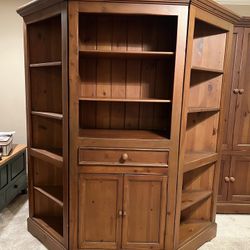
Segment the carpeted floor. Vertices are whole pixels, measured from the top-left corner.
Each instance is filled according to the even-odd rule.
[[[1,211],[0,216],[0,250],[46,250],[46,248],[35,238],[27,232],[26,227],[26,221],[28,214],[28,204],[26,195],[23,195],[16,198],[8,207]],[[218,230],[218,234],[216,238],[202,246],[199,250],[250,250],[250,215],[217,215]]]

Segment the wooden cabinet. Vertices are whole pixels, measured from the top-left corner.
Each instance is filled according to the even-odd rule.
[[[233,26],[233,21],[238,17],[212,1],[198,0],[132,1],[36,0],[17,10],[25,22],[25,42],[28,137],[30,210],[27,229],[47,247],[54,250],[99,249],[163,250],[194,249],[216,236],[215,201],[217,196],[218,176],[224,109],[225,91],[228,75]]]
[[[249,83],[250,77],[248,69],[250,65],[250,27],[250,22],[249,18],[242,18],[236,26],[234,30],[233,49],[233,54],[231,68],[231,80],[227,95],[227,109],[226,122],[224,134],[224,142],[222,162],[222,166],[220,177],[219,193],[217,211],[220,213],[250,213],[249,186],[250,185],[249,168],[250,140],[249,126],[250,122],[249,109],[250,105],[249,100],[250,90]]]
[[[162,176],[121,175],[85,174],[81,174],[79,182],[79,244],[80,248],[85,249],[92,248],[109,249],[130,248],[128,249],[145,248],[163,249],[166,215],[166,199],[161,198],[166,197],[167,189],[167,178]]]
[[[23,193],[27,193],[27,187],[26,164],[26,145],[18,144],[19,145],[14,145],[13,149],[9,156],[2,157],[2,160],[0,160],[0,210],[7,206],[18,194]]]

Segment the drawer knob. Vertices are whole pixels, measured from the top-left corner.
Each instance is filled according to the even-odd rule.
[[[128,160],[129,157],[127,153],[123,153],[121,157],[121,158],[124,163],[127,159]]]
[[[16,185],[15,183],[14,188],[17,189],[18,187],[17,183]]]
[[[224,179],[226,183],[229,183],[230,182],[230,178],[229,177],[225,177]]]
[[[239,94],[239,89],[234,89],[233,92],[235,94]]]
[[[234,177],[230,177],[230,180],[233,184],[235,182],[235,178]]]
[[[243,94],[244,93],[244,89],[240,89],[239,92],[239,94]]]

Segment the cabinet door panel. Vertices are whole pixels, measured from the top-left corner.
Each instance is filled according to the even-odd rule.
[[[250,93],[250,70],[249,72],[250,64],[250,28],[245,30],[243,42],[242,61],[241,65],[240,76],[239,89],[240,91],[237,98],[236,111],[236,115],[234,135],[234,149],[239,150],[250,150],[250,97],[249,99]]]
[[[166,203],[167,181],[167,177],[159,176],[134,176],[126,175],[124,178],[124,202],[123,209],[125,214],[123,218],[122,247],[131,249],[142,248],[146,248],[163,249],[166,214]]]
[[[105,175],[91,174],[87,175],[83,174],[79,176],[79,244],[80,248],[111,249],[118,249],[119,247],[121,228],[121,217],[119,217],[119,210],[122,211],[122,176],[112,175]]]
[[[232,158],[231,171],[230,175],[231,179],[230,185],[229,186],[229,200],[236,202],[250,202],[250,157],[240,156],[233,156]]]
[[[226,201],[227,199],[228,190],[229,184],[228,179],[225,179],[230,177],[230,167],[231,157],[226,155],[223,155],[222,157],[220,171],[219,187],[217,199],[219,200],[217,201]]]

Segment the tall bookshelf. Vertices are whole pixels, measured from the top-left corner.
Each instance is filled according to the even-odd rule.
[[[224,91],[227,73],[234,15],[210,0],[122,1],[92,1],[36,0],[18,10],[24,18],[26,39],[26,72],[29,143],[29,173],[30,211],[27,229],[49,249],[153,249],[157,250],[194,249],[216,236],[215,205],[217,190],[223,115]]]
[[[180,249],[184,249],[192,247],[195,241],[193,239],[216,227],[215,220],[215,205],[217,197],[218,179],[218,175],[220,167],[221,133],[223,126],[223,119],[224,96],[223,92],[226,88],[226,80],[228,64],[227,60],[229,56],[228,51],[231,41],[232,29],[227,24],[214,19],[208,14],[204,16],[201,11],[191,7],[189,26],[189,33],[190,37],[188,43],[188,52],[187,71],[185,76],[184,97],[184,114],[182,124],[182,137],[183,145],[181,151],[180,182],[180,190],[179,209],[177,219],[179,236],[177,241]],[[213,238],[215,233],[207,233],[207,237]],[[196,244],[202,244],[197,241]]]
[[[35,15],[27,20],[26,27],[27,32],[25,39],[27,48],[26,52],[27,104],[28,130],[29,138],[28,142],[29,164],[29,184],[30,206],[29,230],[39,229],[45,232],[46,235],[52,235],[59,245],[67,245],[68,231],[68,160],[68,122],[67,91],[68,87],[66,78],[67,64],[66,42],[63,37],[66,31],[65,6],[62,6],[56,10],[50,10],[46,18]]]

